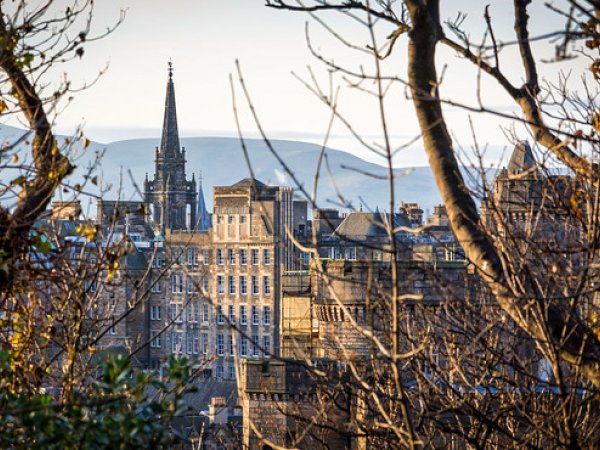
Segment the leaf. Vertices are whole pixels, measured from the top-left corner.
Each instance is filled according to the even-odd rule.
[[[593,126],[596,131],[600,131],[600,115],[599,113],[595,113],[593,116],[592,122]]]
[[[0,114],[4,112],[8,109],[8,106],[4,100],[0,99]]]
[[[88,138],[84,138],[83,141],[83,148],[86,149],[88,148],[90,144],[90,140]]]

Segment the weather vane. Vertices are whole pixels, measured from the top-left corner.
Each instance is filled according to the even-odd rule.
[[[173,72],[173,68],[172,61],[173,60],[169,59],[168,64],[168,74],[170,79],[172,78]]]

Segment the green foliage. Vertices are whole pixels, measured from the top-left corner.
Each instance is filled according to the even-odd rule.
[[[0,448],[19,449],[41,448],[46,449],[94,449],[167,448],[173,443],[169,427],[172,418],[184,412],[182,397],[189,381],[190,367],[185,359],[170,358],[166,378],[158,381],[144,372],[134,373],[129,359],[120,357],[110,358],[101,366],[102,374],[99,380],[93,380],[85,391],[75,389],[66,401],[59,401],[47,392],[29,396],[15,391],[11,387],[15,374],[11,366],[11,355],[0,351]]]

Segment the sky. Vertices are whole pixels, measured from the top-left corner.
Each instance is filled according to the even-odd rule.
[[[78,94],[57,119],[58,131],[69,134],[78,124],[84,124],[87,135],[93,140],[106,143],[119,140],[159,136],[162,120],[168,60],[173,62],[180,134],[184,136],[236,136],[229,76],[233,75],[241,125],[246,136],[256,137],[257,131],[241,92],[234,62],[238,60],[261,122],[269,137],[323,143],[331,112],[292,73],[310,82],[309,66],[323,89],[329,90],[329,71],[309,52],[305,30],[307,22],[313,48],[325,57],[353,70],[372,70],[372,57],[347,49],[306,14],[279,11],[265,7],[262,0],[97,0],[94,16],[95,30],[100,31],[118,20],[121,10],[126,12],[124,23],[105,39],[87,44],[83,58],[55,69],[49,76],[59,77],[65,71],[75,84],[92,80],[100,70],[108,68],[95,85]],[[408,147],[397,152],[395,164],[401,166],[427,164],[419,139],[409,145],[419,134],[416,118],[404,86],[397,84],[390,87],[384,106],[393,148]],[[382,126],[376,99],[363,91],[349,88],[348,82],[335,73],[332,78],[333,90],[339,88],[339,110],[369,145],[383,145]],[[476,105],[478,71],[447,49],[439,49],[438,67],[445,68],[441,92],[445,98]],[[509,123],[496,117],[475,114],[471,116],[480,146],[489,145],[489,159],[497,159],[508,142],[505,128]],[[484,29],[483,2],[462,0],[443,1],[442,18],[454,19],[460,10],[468,13],[463,23],[475,41],[480,41]],[[326,14],[321,17],[344,38],[362,48],[370,41],[366,30],[353,20],[339,14]],[[331,147],[348,151],[371,161],[381,162],[381,158],[366,149],[352,137],[352,132],[336,121],[328,142]],[[458,108],[446,108],[445,114],[456,143],[467,152],[473,143],[468,114]],[[496,84],[482,77],[480,93],[485,105],[509,114],[518,113],[518,109]],[[509,40],[512,36],[511,1],[501,0],[492,3],[490,10],[498,39]],[[531,12],[531,27],[534,34],[559,29],[562,21],[539,2],[534,2]],[[406,71],[406,38],[402,38],[382,67],[384,73],[404,78]],[[501,66],[515,83],[523,82],[517,49],[513,47],[502,53]],[[560,71],[581,70],[586,64],[582,59],[560,64],[540,64],[545,77],[554,82]],[[553,46],[537,43],[535,49],[541,60],[552,55]],[[380,46],[392,29],[383,24],[377,27]],[[529,137],[522,126],[514,129],[521,139]]]

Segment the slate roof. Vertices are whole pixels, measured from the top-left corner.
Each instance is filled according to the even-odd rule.
[[[536,166],[536,164],[531,147],[530,146],[527,141],[519,141],[515,146],[508,165],[507,169],[509,173],[516,174],[522,173]]]
[[[262,188],[267,186],[262,182],[256,179],[251,178],[247,177],[239,181],[232,186],[240,186],[238,187],[247,186],[254,186]]]
[[[388,236],[385,225],[391,216],[384,212],[352,212],[347,216],[333,233],[334,236],[344,237],[356,239],[377,238],[387,238]],[[407,215],[395,213],[393,218],[394,222],[394,227],[403,226],[411,227]]]

